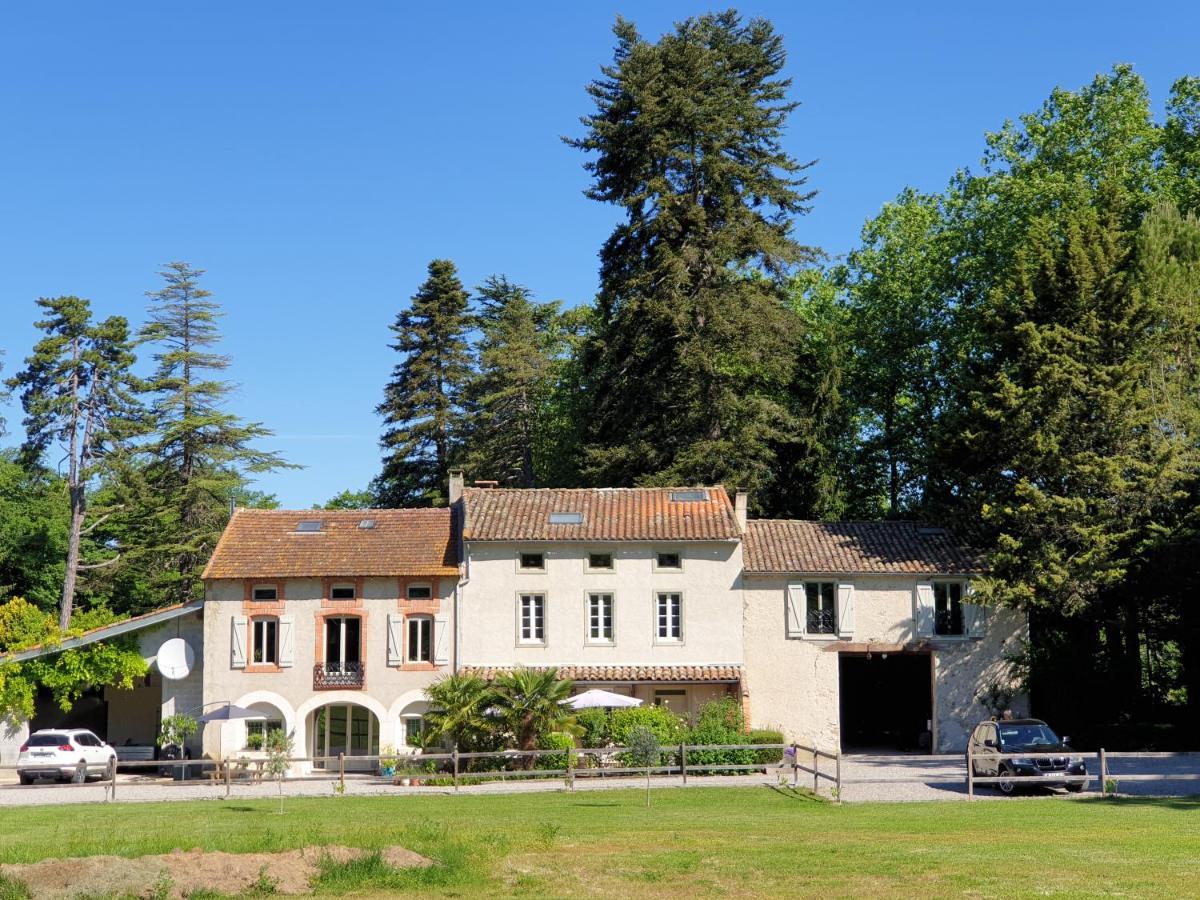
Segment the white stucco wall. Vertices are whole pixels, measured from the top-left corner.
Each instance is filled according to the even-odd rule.
[[[786,584],[804,578],[746,576],[744,589],[746,658],[745,663],[751,721],[758,727],[779,727],[790,739],[832,750],[840,745],[839,653],[833,648],[848,642],[900,643],[928,648],[933,655],[935,671],[933,690],[936,749],[940,752],[962,751],[971,726],[990,714],[977,700],[978,694],[1007,673],[1004,657],[1017,651],[1026,632],[1024,617],[1010,611],[990,610],[980,639],[934,638],[916,634],[914,623],[914,595],[918,579],[912,576],[860,576],[833,579],[855,585],[855,629],[844,641],[828,637],[788,637],[786,625]],[[1013,700],[1014,712],[1023,713],[1028,706],[1024,696]]]
[[[414,671],[387,664],[387,614],[401,612],[399,601],[401,582],[395,578],[366,578],[362,590],[362,612],[366,613],[362,653],[366,681],[363,690],[314,690],[313,683],[320,614],[332,611],[321,606],[324,591],[321,579],[287,579],[284,588],[286,612],[295,618],[295,663],[278,671],[254,672],[232,666],[232,617],[245,615],[243,581],[211,581],[207,586],[204,623],[204,651],[206,670],[202,703],[216,705],[225,700],[240,706],[268,705],[280,711],[286,729],[293,734],[296,755],[310,755],[309,714],[322,705],[348,703],[368,707],[378,718],[379,747],[404,745],[400,716],[423,702],[425,687],[452,669],[450,664]],[[203,739],[203,753],[210,755],[239,754],[245,746],[245,722],[234,721],[206,727]],[[456,578],[420,579],[433,585],[435,596],[441,600],[439,615],[447,616],[449,659],[453,661],[453,612]],[[346,609],[348,615],[358,614],[352,609]]]
[[[474,542],[469,544],[468,578],[461,587],[461,664],[474,666],[641,665],[729,665],[742,663],[741,546],[736,543],[610,543],[606,544]],[[546,594],[546,644],[534,646],[517,642],[517,596],[525,592]],[[589,592],[613,593],[615,641],[610,645],[592,645],[587,642],[586,599]],[[683,595],[682,642],[656,643],[654,604],[657,591],[678,591]],[[544,572],[519,571],[517,559],[521,551],[545,553]],[[682,559],[681,572],[656,571],[654,564],[657,552],[679,552]],[[587,570],[585,563],[591,552],[613,553],[613,570],[601,572]]]

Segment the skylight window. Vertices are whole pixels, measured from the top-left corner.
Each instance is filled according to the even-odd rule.
[[[577,525],[583,523],[583,514],[579,512],[550,512],[549,519],[550,524],[560,524]]]
[[[707,500],[708,496],[706,490],[680,490],[670,492],[670,499],[674,502],[703,502]]]
[[[371,530],[376,527],[376,519],[362,519],[358,524],[358,529]]]
[[[949,535],[946,528],[934,526],[924,526],[917,529],[917,530],[920,535],[930,537],[936,536],[940,537]]]
[[[316,533],[322,531],[322,524],[320,520],[301,520],[296,527],[296,531],[300,533]]]

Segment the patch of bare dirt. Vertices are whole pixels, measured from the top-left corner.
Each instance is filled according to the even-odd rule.
[[[337,845],[267,853],[244,853],[210,852],[197,849],[136,858],[101,856],[43,860],[37,863],[0,865],[0,874],[23,882],[35,898],[65,898],[83,894],[108,894],[181,898],[200,890],[238,894],[269,881],[277,894],[306,894],[323,858],[344,862],[367,855],[370,851]],[[390,846],[382,851],[382,861],[396,868],[431,865],[431,860],[400,846]]]

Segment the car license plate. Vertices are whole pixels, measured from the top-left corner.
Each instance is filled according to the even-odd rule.
[[[34,751],[32,755],[36,757],[43,757],[43,758],[52,756],[52,752],[48,751]]]

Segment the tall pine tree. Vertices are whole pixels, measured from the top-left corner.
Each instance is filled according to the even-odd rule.
[[[795,423],[786,404],[800,322],[786,307],[783,271],[811,254],[789,236],[794,216],[807,211],[803,168],[782,149],[781,136],[794,103],[787,99],[788,80],[780,76],[786,57],[781,39],[766,20],[743,22],[733,11],[689,19],[654,43],[643,40],[632,23],[618,18],[615,60],[588,89],[597,110],[583,119],[588,134],[568,143],[596,157],[585,165],[595,178],[587,196],[623,208],[625,216],[602,248],[596,332],[584,351],[585,384],[592,400],[586,473],[593,481],[610,484],[724,482],[755,488],[770,480],[778,444],[791,438]]]
[[[230,359],[214,350],[220,339],[218,321],[224,313],[209,292],[199,285],[204,272],[184,262],[170,262],[159,272],[165,283],[160,290],[146,293],[152,302],[139,340],[156,346],[156,369],[145,388],[152,396],[152,435],[139,449],[145,465],[127,472],[124,481],[125,509],[133,513],[122,517],[127,530],[123,538],[135,542],[147,566],[154,602],[185,602],[201,594],[200,574],[228,518],[228,507],[252,476],[289,466],[278,454],[253,445],[273,434],[259,422],[245,422],[224,407],[235,386],[219,377],[229,367]]]
[[[85,525],[91,488],[104,470],[122,457],[130,437],[139,431],[142,411],[136,397],[137,381],[131,372],[135,357],[126,319],[115,316],[94,323],[89,301],[73,296],[37,300],[47,317],[35,323],[45,334],[26,361],[26,368],[9,380],[9,387],[20,389],[27,435],[23,450],[31,463],[40,463],[53,443],[62,449],[69,503],[66,561],[59,606],[59,626],[65,632],[71,624],[79,572],[112,565],[121,557],[117,554],[93,561],[80,558],[84,537],[102,523],[102,518]]]
[[[391,329],[397,338],[391,348],[403,355],[385,389],[384,401],[376,408],[386,425],[380,441],[384,454],[382,471],[371,486],[378,506],[444,505],[449,469],[461,456],[465,422],[462,393],[471,373],[471,359],[467,336],[471,324],[467,295],[451,260],[433,260],[428,267],[428,277],[412,298],[410,308],[399,313]]]
[[[477,347],[477,368],[466,393],[471,425],[467,466],[473,473],[512,486],[526,488],[545,483],[542,451],[545,447],[549,399],[566,349],[557,303],[537,303],[526,289],[502,276],[493,276],[479,290],[477,319],[480,335]]]

